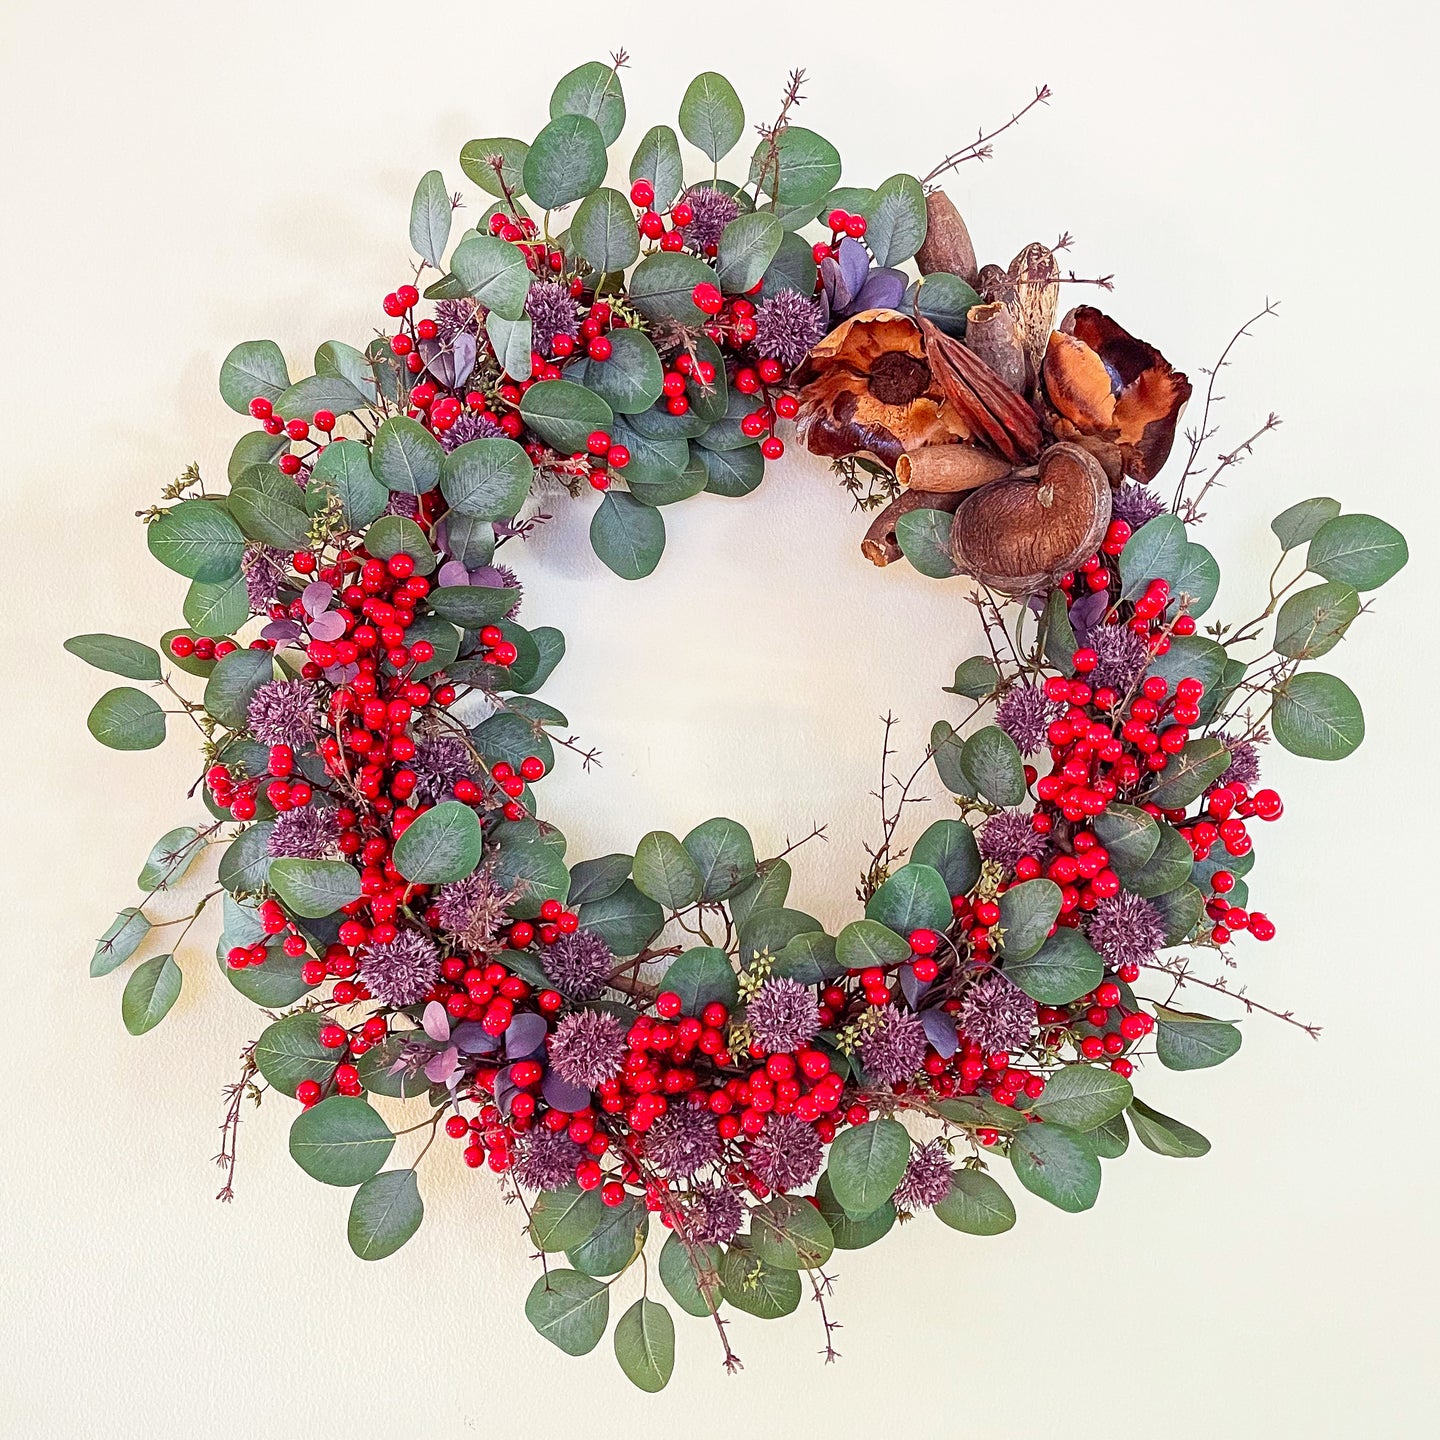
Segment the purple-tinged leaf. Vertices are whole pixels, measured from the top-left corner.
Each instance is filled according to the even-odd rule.
[[[900,305],[907,287],[907,277],[900,271],[889,269],[877,269],[870,274],[857,293],[852,307],[856,312],[874,309],[895,309]]]
[[[432,1039],[438,1042],[446,1042],[452,1038],[448,1012],[445,1006],[439,1001],[432,1001],[427,1004],[423,1013],[422,1024],[426,1034]]]
[[[437,1084],[448,1084],[459,1068],[459,1052],[457,1046],[449,1045],[425,1065],[424,1072],[429,1080]]]
[[[1100,623],[1110,606],[1110,599],[1108,593],[1103,591],[1092,592],[1075,601],[1069,610],[1069,620],[1078,642],[1083,646],[1090,632]]]
[[[333,585],[323,581],[313,581],[304,588],[300,597],[302,605],[309,616],[319,616],[327,610],[335,594]]]
[[[346,625],[345,618],[337,611],[327,611],[313,616],[309,621],[308,629],[312,639],[329,642],[341,639],[345,632]]]
[[[847,236],[840,241],[838,263],[845,287],[852,298],[861,292],[870,268],[870,255],[864,245],[857,239]]]
[[[351,664],[331,666],[323,672],[326,680],[333,685],[347,685],[359,674],[359,665],[351,662]]]
[[[829,304],[837,314],[843,313],[849,306],[855,294],[847,285],[844,274],[839,265],[833,258],[828,257],[821,262],[820,272],[823,290]]]
[[[296,621],[286,619],[269,622],[262,630],[261,637],[278,645],[289,644],[299,639],[302,630]]]
[[[922,982],[916,977],[913,966],[908,963],[901,966],[899,973],[901,989],[907,1002],[912,1009],[918,1009],[920,999],[928,989],[930,982]]]
[[[589,1105],[591,1092],[588,1088],[574,1084],[564,1079],[552,1069],[545,1073],[542,1083],[543,1098],[551,1108],[566,1113],[573,1114],[585,1109]]]
[[[519,1088],[511,1077],[509,1067],[497,1073],[493,1094],[496,1105],[504,1117],[509,1118],[513,1098]]]
[[[533,1012],[518,1012],[504,1033],[506,1056],[512,1060],[532,1056],[544,1045],[549,1027],[544,1017]]]
[[[500,1039],[486,1031],[481,1023],[473,1021],[467,1021],[455,1027],[450,1037],[451,1041],[459,1046],[462,1051],[471,1054],[493,1054],[500,1049]]]
[[[948,1058],[954,1054],[958,1047],[959,1039],[955,1024],[951,1018],[938,1008],[932,1008],[920,1012],[922,1023],[929,1043],[942,1058]]]
[[[470,584],[470,576],[465,566],[456,560],[450,560],[440,567],[437,578],[439,586],[446,587],[466,586]]]
[[[477,336],[467,331],[461,331],[452,340],[452,350],[454,377],[453,383],[456,388],[463,385],[475,368],[477,356]]]
[[[456,369],[452,352],[438,340],[423,340],[419,342],[419,352],[428,370],[441,385],[448,389],[454,388]]]

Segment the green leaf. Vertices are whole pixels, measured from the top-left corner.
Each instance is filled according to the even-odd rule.
[[[1347,685],[1336,677],[1322,672],[1304,672],[1291,677],[1275,693],[1271,721],[1275,737],[1286,750],[1302,757],[1333,761],[1344,758],[1357,749],[1365,736],[1365,721],[1359,701]]]
[[[538,1333],[569,1355],[576,1356],[588,1353],[597,1346],[608,1324],[609,1290],[604,1283],[570,1269],[555,1269],[539,1276],[525,1301],[525,1315]]]
[[[250,616],[245,578],[237,571],[231,579],[215,583],[193,580],[182,605],[182,613],[195,634],[212,638],[224,638],[240,628]]]
[[[640,251],[640,235],[629,199],[617,190],[603,186],[587,196],[577,208],[569,230],[569,244],[599,274],[626,270],[637,259]]]
[[[738,96],[728,80],[716,72],[704,72],[691,81],[684,94],[679,111],[679,126],[686,139],[714,162],[721,160],[736,144],[744,132],[744,110]]]
[[[901,515],[895,525],[896,538],[902,552],[914,567],[929,578],[940,579],[951,578],[959,573],[950,553],[950,536],[953,518],[948,512],[929,508],[919,508]]]
[[[102,744],[118,750],[142,750],[154,748],[163,742],[166,732],[165,715],[160,705],[150,696],[131,687],[118,687],[107,692],[90,711],[87,721],[89,732]]]
[[[1324,524],[1341,513],[1341,503],[1328,497],[1317,497],[1298,502],[1273,519],[1270,527],[1286,552],[1310,541]]]
[[[680,995],[683,1015],[698,1015],[707,1004],[718,1001],[733,1010],[738,1004],[739,993],[737,977],[729,956],[718,947],[701,946],[691,948],[675,960],[665,973],[663,984],[665,989]]]
[[[701,897],[703,881],[698,867],[679,840],[668,832],[652,831],[643,837],[637,846],[633,867],[633,876],[638,889],[667,908],[677,911]]]
[[[233,411],[248,416],[250,401],[260,396],[274,402],[290,385],[287,367],[279,347],[271,340],[257,340],[239,343],[226,356],[219,373],[219,387],[222,398]]]
[[[127,907],[120,911],[98,940],[90,964],[90,975],[95,978],[111,973],[131,957],[144,941],[151,928],[150,922],[137,907]]]
[[[489,194],[504,199],[506,185],[517,199],[525,193],[523,170],[530,146],[516,138],[496,137],[470,141],[463,147],[459,159],[464,174]],[[492,159],[500,162],[498,175]]]
[[[916,842],[911,851],[912,861],[930,866],[939,872],[952,896],[967,894],[979,880],[981,863],[973,831],[970,826],[960,821],[942,820],[932,823]]]
[[[180,879],[193,861],[206,847],[194,826],[183,826],[171,830],[152,847],[137,880],[137,888],[143,891],[164,889]]]
[[[361,891],[359,874],[350,864],[339,861],[286,857],[274,859],[269,868],[269,883],[287,909],[301,918],[317,919],[329,916],[360,897]]]
[[[363,389],[347,376],[332,374],[316,374],[301,379],[286,390],[274,404],[275,413],[300,418],[311,416],[316,410],[327,409],[338,415],[352,412],[373,403],[374,385],[366,379]]]
[[[204,705],[207,713],[229,730],[242,730],[248,727],[248,707],[257,690],[275,677],[275,664],[272,651],[240,649],[225,656],[217,663],[205,686]]]
[[[927,214],[924,190],[916,177],[904,173],[891,176],[876,189],[862,212],[867,224],[865,240],[875,258],[875,263],[882,267],[896,267],[914,255],[924,241],[927,230]],[[972,303],[980,302],[978,295]]]
[[[929,739],[930,750],[939,776],[946,789],[957,795],[972,796],[972,786],[963,769],[964,740],[954,728],[945,721],[937,721],[932,727]]]
[[[997,805],[1014,806],[1024,801],[1026,790],[1023,760],[1013,740],[995,724],[977,731],[965,740],[961,755],[961,770],[980,795]]]
[[[121,637],[100,633],[72,637],[64,642],[64,649],[96,668],[136,680],[158,682],[162,675],[162,663],[159,653],[150,646]]]
[[[433,885],[457,881],[470,875],[478,865],[483,847],[479,821],[472,807],[457,801],[446,801],[425,811],[412,822],[395,843],[392,863],[411,883]]]
[[[771,955],[778,955],[790,942],[803,935],[824,933],[820,920],[804,912],[783,908],[753,909],[739,925],[739,945],[742,964],[749,964],[761,950],[768,950]]]
[[[527,425],[558,451],[568,454],[584,451],[589,434],[596,430],[610,430],[614,417],[610,406],[595,392],[570,381],[540,381],[527,390],[521,402],[521,414]]]
[[[1177,580],[1186,563],[1188,543],[1184,523],[1174,514],[1163,514],[1152,519],[1139,528],[1126,543],[1119,560],[1122,600],[1133,600],[1142,595],[1151,579],[1162,578],[1169,582],[1174,593]]]
[[[904,1173],[910,1152],[910,1138],[905,1128],[893,1119],[882,1118],[840,1132],[832,1144],[826,1173],[837,1202],[849,1213],[862,1216],[871,1214],[891,1198]]]
[[[517,513],[528,495],[533,476],[534,465],[521,446],[508,438],[494,437],[472,440],[443,455],[439,471],[439,484],[444,497],[455,512],[486,521],[507,520]]]
[[[303,506],[305,496],[289,481],[279,476],[282,483],[290,485],[294,493],[294,503],[271,490],[242,484],[232,490],[229,497],[230,513],[247,538],[265,545],[288,551],[306,548],[309,534],[309,518]]]
[[[1133,1099],[1133,1091],[1129,1081],[1108,1069],[1078,1064],[1064,1067],[1048,1079],[1041,1097],[1027,1107],[1044,1120],[1083,1132],[1094,1130],[1123,1112]]]
[[[630,299],[635,308],[648,320],[657,321],[669,318],[690,325],[700,325],[706,318],[691,299],[694,288],[700,283],[715,284],[716,272],[701,260],[683,253],[661,251],[645,257],[633,271],[630,283]]]
[[[443,258],[450,231],[452,212],[450,197],[440,171],[432,169],[419,180],[412,202],[409,225],[409,234],[412,247],[424,259],[439,270],[443,268]]]
[[[716,263],[716,272],[720,287],[727,294],[744,294],[759,283],[779,249],[785,232],[780,222],[774,215],[763,211],[740,215],[726,226],[720,238]]]
[[[1007,964],[1027,959],[1034,955],[1045,942],[1060,913],[1062,898],[1061,888],[1052,880],[1036,878],[1013,885],[999,896],[1002,954]]]
[[[1001,1234],[1011,1229],[1017,1219],[1013,1203],[998,1182],[987,1173],[973,1169],[952,1170],[950,1193],[934,1207],[934,1213],[942,1222],[954,1229],[968,1234],[984,1236]]]
[[[432,434],[416,421],[404,416],[394,416],[381,423],[374,438],[370,462],[373,475],[391,491],[419,496],[434,489],[440,480],[445,453]]]
[[[583,1273],[597,1278],[617,1274],[632,1260],[643,1245],[648,1234],[649,1220],[643,1201],[629,1195],[617,1206],[604,1208],[595,1228],[585,1240],[566,1253],[571,1265]]]
[[[1034,1194],[1065,1211],[1075,1214],[1091,1208],[1097,1198],[1101,1180],[1101,1168],[1093,1148],[1085,1136],[1060,1124],[1047,1122],[1027,1126],[1013,1135],[1010,1144],[1009,1157],[1019,1181]]]
[[[1309,543],[1306,560],[1307,568],[1327,580],[1343,583],[1362,591],[1381,587],[1409,561],[1408,547],[1403,534],[1371,514],[1338,515],[1321,526]]]
[[[422,1222],[424,1210],[414,1169],[380,1172],[365,1181],[353,1195],[346,1233],[352,1250],[362,1260],[378,1260],[393,1254],[412,1237]]]
[[[585,359],[571,365],[567,372],[573,380],[601,397],[616,415],[637,415],[655,406],[663,391],[664,367],[651,341],[637,328],[614,329],[609,336],[612,348],[609,358],[602,362]],[[626,468],[625,477],[628,481],[631,472]]]
[[[611,491],[604,498],[591,521],[590,538],[595,554],[619,577],[632,580],[642,578],[653,572],[663,552],[665,540],[665,526],[660,512],[623,492]]]
[[[716,817],[694,828],[683,838],[682,844],[700,873],[703,897],[708,900],[723,899],[755,876],[756,859],[751,837],[743,825],[728,818]]]
[[[284,1017],[268,1026],[256,1043],[254,1054],[259,1073],[274,1089],[293,1097],[299,1084],[308,1078],[325,1087],[331,1079],[343,1053],[323,1046],[318,1035],[325,1019],[316,1013],[303,1013]]]
[[[1207,1154],[1211,1147],[1208,1139],[1188,1125],[1162,1114],[1136,1098],[1128,1109],[1130,1120],[1137,1136],[1145,1147],[1160,1155],[1170,1158],[1197,1158]]]
[[[1182,943],[1193,934],[1203,912],[1204,898],[1201,892],[1195,885],[1187,883],[1165,893],[1151,898],[1151,902],[1160,914],[1165,923],[1166,931],[1164,943],[1168,946]]]
[[[416,573],[427,576],[435,570],[437,562],[435,554],[424,533],[414,521],[400,515],[384,515],[373,523],[365,533],[364,544],[371,555],[380,559],[387,559],[396,554],[403,553],[409,555],[415,562]]]
[[[779,1318],[794,1312],[800,1302],[802,1287],[798,1272],[767,1265],[738,1237],[723,1255],[719,1266],[723,1298],[737,1309],[763,1319]]]
[[[293,1120],[289,1140],[290,1155],[311,1177],[323,1183],[343,1187],[363,1184],[379,1172],[394,1145],[395,1137],[378,1113],[364,1099],[336,1094],[303,1111]]]
[[[463,288],[486,309],[508,320],[520,320],[532,277],[522,252],[515,245],[490,235],[468,234],[457,247],[451,258],[452,271]]]
[[[1200,636],[1173,636],[1168,651],[1162,655],[1154,657],[1147,667],[1147,674],[1163,677],[1172,688],[1182,679],[1192,677],[1200,681],[1206,689],[1205,703],[1221,693],[1229,657],[1225,648],[1214,641]]]
[[[1210,735],[1189,740],[1179,754],[1173,755],[1146,798],[1163,809],[1183,809],[1207,790],[1230,765],[1230,753],[1221,740]]]
[[[668,126],[658,125],[647,131],[637,148],[629,169],[629,179],[634,182],[643,178],[651,183],[655,196],[652,208],[662,212],[668,210],[683,188],[683,164],[677,139],[673,130]]]
[[[369,451],[358,442],[351,440],[336,440],[327,445],[316,461],[305,495],[307,509],[315,513],[322,507],[327,496],[332,494],[340,499],[343,523],[351,530],[363,530],[383,514],[388,502],[388,490],[371,473]]]
[[[846,968],[839,963],[836,954],[836,941],[822,932],[811,931],[797,935],[783,946],[776,956],[772,973],[780,978],[792,979],[806,985],[824,984],[839,977]]]
[[[227,466],[227,478],[233,486],[244,471],[254,465],[272,463],[280,452],[291,444],[286,435],[272,436],[262,430],[251,430],[241,435],[232,450]]]
[[[121,1000],[122,1018],[126,1029],[131,1035],[138,1036],[154,1028],[172,1008],[181,991],[182,974],[172,955],[164,954],[150,958],[135,968],[126,984]]]
[[[921,278],[903,302],[907,313],[913,304],[920,314],[944,332],[956,338],[962,337],[966,331],[970,309],[982,302],[982,297],[960,276],[941,271]]]
[[[572,907],[592,901],[605,899],[615,894],[630,875],[632,856],[616,853],[577,863],[571,870],[571,885],[569,901]]]
[[[860,969],[897,964],[910,957],[910,944],[888,926],[870,918],[849,922],[836,936],[836,953],[839,963],[849,969]]]
[[[1104,967],[1101,958],[1089,945],[1077,929],[1061,927],[1030,957],[1023,960],[1007,960],[1004,969],[1005,976],[1035,1000],[1047,1005],[1067,1004],[1094,988],[1103,979]]]
[[[1313,659],[1331,650],[1345,635],[1361,608],[1359,595],[1351,585],[1334,582],[1327,582],[1299,592],[1285,600],[1277,616],[1274,647],[1279,654],[1293,659]]]
[[[952,922],[953,914],[950,893],[941,874],[929,865],[912,862],[894,872],[875,892],[866,907],[866,918],[882,923],[906,938],[916,928],[927,928],[943,933]]]
[[[700,1318],[707,1318],[720,1307],[719,1267],[721,1252],[717,1245],[695,1244],[688,1248],[672,1230],[661,1249],[658,1261],[660,1278],[667,1291],[685,1313]]]
[[[532,1205],[529,1229],[532,1241],[543,1251],[554,1253],[572,1249],[583,1243],[593,1232],[599,1223],[604,1209],[598,1191],[583,1189],[572,1183],[556,1190],[540,1192]]]
[[[1148,813],[1136,806],[1112,803],[1105,812],[1092,820],[1092,827],[1111,857],[1111,863],[1118,871],[1124,868],[1135,869],[1144,865],[1154,854],[1160,842],[1160,829]]]
[[[1212,553],[1205,546],[1190,541],[1186,546],[1184,560],[1174,584],[1174,595],[1177,601],[1182,597],[1189,597],[1188,612],[1192,618],[1200,618],[1210,609],[1218,592],[1220,580],[1220,569]]]
[[[833,145],[815,132],[804,127],[789,125],[775,138],[778,149],[778,178],[775,166],[767,163],[770,141],[762,139],[752,158],[749,179],[751,183],[760,181],[762,190],[785,206],[808,206],[817,202],[833,189],[841,174],[841,159]]]
[[[736,925],[743,925],[751,914],[764,910],[783,907],[792,878],[791,866],[782,857],[759,863],[756,879],[729,898],[730,911]]]
[[[841,1250],[859,1250],[875,1243],[890,1231],[898,1218],[894,1201],[888,1200],[869,1215],[851,1216],[836,1200],[827,1175],[822,1174],[817,1182],[815,1196],[819,1209],[830,1231],[834,1247]]]
[[[474,631],[502,620],[519,601],[520,593],[517,588],[498,586],[472,586],[458,585],[433,590],[425,599],[433,613],[466,629]]]
[[[492,310],[485,317],[484,325],[487,337],[503,372],[517,382],[530,379],[533,367],[533,323],[527,314],[516,320],[507,319]]]
[[[993,694],[998,686],[1000,676],[992,659],[982,656],[974,656],[963,662],[956,669],[952,685],[941,688],[948,693],[956,694],[966,698],[981,699]]]
[[[640,892],[633,882],[628,879],[609,896],[584,903],[578,913],[581,927],[596,932],[618,957],[635,956],[664,926],[664,912],[658,904]]]
[[[268,837],[273,827],[271,821],[261,821],[246,828],[224,851],[219,861],[218,877],[222,885],[231,893],[257,891],[265,884],[271,862],[267,847]]]
[[[764,1263],[783,1269],[802,1270],[817,1268],[829,1259],[834,1249],[833,1236],[824,1218],[808,1199],[777,1193],[769,1202],[756,1205],[751,1213],[749,1240],[752,1248]]]
[[[1000,1105],[982,1092],[969,1095],[960,1095],[933,1102],[932,1107],[938,1115],[965,1129],[991,1128],[1007,1134],[1022,1127],[1026,1122],[1014,1108]]]
[[[284,952],[280,944],[267,941],[267,959],[263,965],[249,965],[238,969],[230,966],[225,953],[229,947],[222,935],[216,964],[232,988],[255,1004],[269,1010],[281,1009],[294,1003],[315,987],[304,978],[302,971],[307,957],[291,957]]]
[[[1112,854],[1112,864],[1126,888],[1150,900],[1174,890],[1187,883],[1193,868],[1193,855],[1185,839],[1170,825],[1158,825],[1157,844],[1152,856],[1142,864],[1132,865],[1116,861]]]
[[[1129,1131],[1122,1113],[1092,1130],[1085,1133],[1085,1138],[1100,1159],[1111,1159],[1118,1158],[1127,1152],[1129,1143]]]
[[[760,299],[768,299],[782,290],[793,290],[804,296],[813,296],[818,273],[810,242],[791,231],[787,231],[775,256],[763,279]]]
[[[539,133],[525,158],[523,170],[525,189],[539,207],[548,210],[567,205],[586,196],[604,181],[607,165],[604,136],[593,120],[584,115],[566,114],[552,120]]]
[[[549,112],[552,120],[569,115],[585,116],[596,123],[607,146],[617,139],[624,126],[626,111],[621,83],[615,66],[595,61],[583,64],[562,77],[552,93]]]
[[[146,529],[146,542],[151,553],[162,565],[188,578],[207,583],[226,581],[239,573],[244,550],[244,536],[235,522],[224,509],[209,500],[191,499],[183,501],[151,522]]]
[[[625,1313],[617,1323],[614,1340],[616,1358],[627,1377],[642,1391],[653,1393],[663,1389],[671,1377],[674,1365],[674,1325],[668,1310],[661,1304],[642,1296]]]
[[[1157,1056],[1166,1068],[1182,1071],[1208,1068],[1222,1063],[1240,1050],[1243,1037],[1237,1026],[1221,1020],[1155,1005]]]

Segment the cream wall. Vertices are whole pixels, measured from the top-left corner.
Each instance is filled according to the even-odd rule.
[[[1109,1436],[1416,1436],[1434,1431],[1420,1372],[1436,1356],[1431,849],[1421,825],[1435,798],[1433,763],[1407,776],[1435,688],[1421,584],[1435,569],[1428,429],[1434,414],[1433,10],[1413,4],[1132,4],[732,6],[71,3],[11,0],[2,12],[5,618],[5,1091],[0,1107],[0,1434],[19,1437],[287,1437],[398,1429],[417,1435],[616,1433],[623,1424],[751,1435]],[[213,1203],[219,1092],[259,1017],[215,972],[209,924],[184,947],[185,995],[158,1032],[133,1041],[119,1025],[120,977],[90,982],[85,960],[156,835],[194,815],[186,741],[135,757],[100,751],[83,724],[106,680],[58,650],[66,635],[99,628],[154,639],[177,611],[183,583],[150,563],[133,513],[191,458],[218,473],[241,425],[214,393],[217,364],[235,340],[271,335],[301,364],[320,340],[365,336],[404,269],[407,201],[418,174],[436,164],[458,185],[457,150],[473,135],[535,132],[559,73],[621,42],[633,52],[624,156],[704,67],[730,74],[755,116],[768,112],[789,65],[811,67],[802,119],[835,139],[855,180],[926,167],[1049,82],[1056,99],[952,187],[986,259],[1070,229],[1079,273],[1116,272],[1112,311],[1194,375],[1268,293],[1284,304],[1237,355],[1222,414],[1233,442],[1274,407],[1286,424],[1234,478],[1204,536],[1226,566],[1220,606],[1235,618],[1263,589],[1270,515],[1314,492],[1378,511],[1408,531],[1414,560],[1334,660],[1368,706],[1368,741],[1341,767],[1274,758],[1287,822],[1265,832],[1256,890],[1281,932],[1270,947],[1239,946],[1254,993],[1326,1024],[1323,1044],[1256,1018],[1236,1062],[1192,1077],[1146,1072],[1140,1092],[1212,1136],[1209,1159],[1172,1163],[1142,1151],[1108,1167],[1099,1209],[1076,1219],[1020,1197],[1021,1224],[1001,1240],[971,1240],[925,1220],[839,1265],[840,1366],[820,1367],[818,1318],[734,1325],[746,1373],[726,1381],[705,1326],[681,1322],[677,1379],[656,1399],[629,1389],[608,1351],[571,1363],[531,1334],[519,1311],[532,1271],[512,1214],[449,1153],[426,1169],[427,1224],[396,1258],[368,1268],[345,1245],[346,1195],[313,1185],[285,1155],[289,1105],[271,1102],[244,1125],[237,1202]],[[584,545],[590,502],[568,507],[522,560],[532,621],[563,624],[571,653],[547,691],[606,765],[547,785],[546,799],[582,854],[629,846],[644,831],[732,813],[771,851],[819,818],[832,838],[797,857],[796,897],[840,923],[874,816],[880,713],[893,706],[908,755],[950,703],[937,689],[976,640],[964,592],[859,559],[860,522],[817,464],[792,456],[747,501],[696,501],[667,512],[672,544],[657,575],[632,587],[603,571]]]

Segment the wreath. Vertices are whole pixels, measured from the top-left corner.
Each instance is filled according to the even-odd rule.
[[[982,265],[939,177],[990,152],[986,135],[931,172],[848,189],[832,144],[794,121],[803,75],[795,73],[739,184],[719,172],[746,129],[741,100],[720,74],[700,74],[683,93],[678,129],[707,164],[694,181],[668,125],[646,131],[630,163],[628,195],[603,183],[625,118],[620,55],[564,76],[536,139],[482,138],[463,147],[459,166],[491,203],[450,243],[461,201],[434,170],[419,182],[409,220],[415,274],[383,299],[387,325],[362,349],[331,340],[297,380],[273,341],[238,344],[220,367],[220,396],[258,424],[237,440],[223,487],[191,465],[142,516],[149,551],[190,586],[159,647],[100,633],[66,642],[83,661],[133,680],[97,701],[88,728],[115,750],[157,747],[173,718],[199,734],[207,820],[161,838],[90,963],[98,977],[132,962],[120,1009],[131,1034],[157,1026],[181,994],[180,944],[213,900],[224,910],[219,968],[268,1018],[226,1094],[220,1199],[230,1199],[242,1110],[269,1092],[297,1101],[288,1145],[320,1183],[352,1189],[347,1236],[362,1260],[392,1255],[422,1223],[419,1165],[435,1149],[496,1176],[541,1260],[524,1312],[542,1336],[572,1355],[591,1351],[606,1333],[613,1292],[634,1297],[613,1329],[619,1365],[643,1390],[664,1387],[673,1367],[673,1307],[713,1324],[729,1369],[733,1313],[778,1318],[812,1295],[833,1358],[829,1263],[926,1211],[968,1235],[1006,1232],[1016,1213],[996,1170],[1064,1211],[1084,1211],[1131,1138],[1167,1157],[1204,1155],[1207,1139],[1135,1095],[1137,1068],[1206,1069],[1241,1048],[1238,1024],[1178,1007],[1195,986],[1264,1012],[1229,976],[1245,946],[1276,934],[1248,894],[1253,822],[1279,819],[1282,799],[1260,783],[1262,745],[1333,761],[1361,743],[1363,711],[1344,681],[1306,665],[1334,648],[1408,552],[1396,530],[1325,497],[1300,500],[1270,523],[1281,550],[1262,613],[1244,624],[1206,623],[1221,573],[1193,532],[1217,483],[1277,421],[1210,461],[1217,366],[1169,497],[1154,489],[1192,385],[1155,350],[1091,304],[1059,314],[1060,248],[1029,244],[1009,266]],[[760,859],[748,829],[728,817],[642,837],[632,853],[575,859],[537,801],[562,749],[593,759],[539,692],[565,652],[559,630],[525,627],[511,557],[560,493],[601,492],[589,539],[611,571],[637,580],[661,560],[667,505],[754,490],[790,422],[873,518],[861,547],[880,566],[904,558],[929,577],[969,576],[988,651],[960,663],[919,765],[894,778],[887,726],[882,834],[862,867],[859,916],[834,934],[789,901],[790,852]],[[956,810],[907,841],[901,819],[923,774],[938,775]],[[218,882],[190,912],[162,919],[166,892],[209,851],[218,851]]]

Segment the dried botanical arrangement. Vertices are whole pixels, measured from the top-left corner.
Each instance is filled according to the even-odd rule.
[[[832,1254],[867,1247],[922,1211],[971,1236],[1008,1231],[1016,1213],[997,1172],[1065,1211],[1086,1210],[1132,1138],[1163,1156],[1199,1157],[1209,1141],[1135,1094],[1145,1066],[1207,1069],[1241,1048],[1239,1024],[1180,1006],[1197,986],[1246,1014],[1267,1010],[1230,982],[1242,943],[1270,941],[1277,927],[1249,899],[1254,827],[1283,811],[1259,774],[1265,741],[1301,757],[1341,759],[1363,739],[1361,705],[1341,679],[1314,668],[1408,556],[1398,532],[1327,497],[1300,500],[1271,522],[1281,552],[1262,613],[1244,624],[1207,623],[1221,572],[1193,532],[1207,495],[1259,434],[1208,465],[1215,378],[1169,501],[1154,489],[1193,386],[1152,346],[1088,303],[1061,310],[1060,246],[1029,245],[1005,267],[980,263],[967,226],[936,180],[990,148],[985,135],[925,176],[843,188],[837,150],[796,120],[798,73],[739,182],[719,174],[747,128],[740,99],[723,76],[702,73],[684,91],[678,129],[705,164],[697,181],[670,126],[647,130],[630,160],[628,194],[604,184],[625,116],[620,55],[565,75],[535,140],[477,139],[459,157],[486,205],[451,243],[460,201],[436,170],[420,180],[409,221],[415,273],[383,299],[386,327],[363,347],[327,341],[299,379],[271,340],[238,344],[220,368],[221,397],[257,424],[237,441],[222,485],[192,466],[142,515],[150,553],[190,585],[159,646],[99,633],[66,648],[128,681],[94,705],[89,730],[120,751],[159,746],[173,717],[199,737],[206,819],[163,836],[91,960],[97,977],[131,964],[120,1007],[127,1030],[146,1033],[177,1003],[184,937],[212,901],[224,909],[219,969],[266,1017],[228,1094],[220,1158],[229,1199],[242,1112],[268,1094],[295,1101],[290,1153],[320,1183],[350,1189],[349,1244],[366,1261],[393,1255],[422,1223],[421,1168],[443,1131],[458,1161],[496,1176],[541,1260],[524,1312],[542,1336],[574,1355],[601,1343],[614,1296],[629,1297],[612,1333],[619,1366],[643,1390],[663,1388],[674,1366],[672,1306],[713,1326],[730,1369],[734,1316],[778,1318],[812,1297],[833,1359]],[[766,857],[732,818],[643,835],[633,852],[578,859],[539,811],[538,787],[566,752],[594,761],[538,692],[565,654],[559,630],[521,625],[522,586],[509,562],[559,492],[600,493],[589,539],[616,575],[639,580],[661,560],[667,505],[753,491],[788,422],[875,515],[861,548],[879,566],[905,558],[929,577],[969,577],[988,652],[961,661],[920,763],[897,778],[887,722],[879,839],[862,866],[859,915],[834,934],[789,901],[792,849]],[[939,778],[955,807],[911,840],[902,833],[923,774]],[[217,883],[189,913],[164,918],[166,892],[214,852]]]

